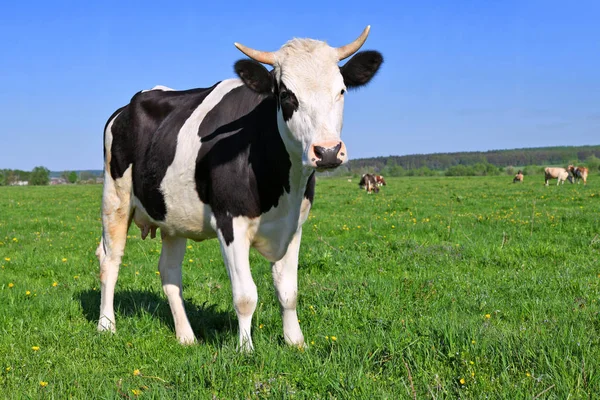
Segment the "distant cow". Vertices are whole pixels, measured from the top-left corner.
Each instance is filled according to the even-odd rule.
[[[515,176],[513,180],[513,183],[519,182],[523,183],[524,179],[524,176],[521,170],[519,170],[517,174]]]
[[[546,167],[545,170],[545,185],[548,186],[550,179],[557,179],[557,187],[560,183],[564,184],[564,181],[568,179],[573,184],[572,178],[569,173],[565,168],[555,167]]]
[[[377,186],[386,186],[386,183],[383,176],[381,175],[374,175],[376,182]]]
[[[369,195],[373,192],[378,193],[379,189],[375,175],[369,174],[363,174],[359,183],[359,187],[366,190]]]
[[[163,246],[158,265],[164,291],[173,315],[176,336],[181,343],[194,343],[196,339],[185,310],[182,289],[182,264],[188,238],[197,242],[217,237],[231,284],[234,309],[238,319],[240,348],[252,350],[251,329],[258,298],[257,287],[252,277],[249,255],[252,246],[270,262],[275,292],[280,301],[284,341],[302,347],[304,340],[296,310],[298,291],[298,258],[303,223],[307,220],[313,199],[316,171],[332,170],[348,160],[347,150],[341,136],[345,91],[366,85],[376,73],[384,59],[378,51],[359,52],[341,67],[337,63],[355,54],[367,39],[369,26],[355,41],[338,48],[331,47],[324,42],[310,39],[293,39],[276,52],[259,51],[235,43],[237,48],[251,58],[236,62],[234,68],[239,78],[223,80],[207,88],[176,91],[163,87],[138,93],[108,120],[104,134],[104,188],[102,206],[102,238],[96,253],[100,262],[101,297],[98,330],[115,332],[114,292],[129,227],[132,222],[141,228],[143,236],[155,236],[158,228]],[[269,71],[263,64],[274,67]]]
[[[572,175],[575,181],[575,182],[579,184],[579,180],[582,179],[585,185],[587,184],[588,168],[569,165],[568,170]]]

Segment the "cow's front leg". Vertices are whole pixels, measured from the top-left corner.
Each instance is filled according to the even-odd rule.
[[[234,307],[237,315],[239,327],[239,346],[242,351],[253,351],[253,346],[251,336],[251,327],[252,317],[257,305],[258,296],[256,286],[252,278],[249,261],[249,256],[250,242],[248,236],[248,225],[247,220],[243,217],[237,217],[224,224],[230,223],[231,227],[218,228],[218,236],[225,265],[231,282]]]
[[[299,324],[296,310],[298,287],[297,281],[298,263],[298,258],[302,232],[301,226],[295,234],[290,244],[284,257],[280,260],[272,264],[272,272],[274,284],[281,308],[281,312],[283,323],[283,331],[285,342],[291,345],[300,346],[304,345],[304,338]]]

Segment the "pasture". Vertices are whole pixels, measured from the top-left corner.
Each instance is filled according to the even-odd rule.
[[[298,315],[308,346],[302,350],[284,345],[278,303],[273,288],[269,264],[254,251],[250,255],[260,300],[253,321],[254,354],[236,352],[238,337],[230,286],[216,241],[189,242],[183,270],[185,305],[200,344],[186,347],[177,344],[170,312],[157,272],[160,240],[141,240],[139,230],[132,225],[115,295],[117,334],[99,334],[96,330],[100,301],[98,263],[94,255],[100,235],[101,186],[0,187],[0,391],[5,398],[306,398],[513,398],[591,398],[600,393],[600,179],[591,175],[589,185],[543,186],[543,177],[526,177],[524,184],[511,184],[512,176],[459,178],[390,178],[379,194],[368,195],[358,189],[358,179],[318,179],[314,207],[305,226],[300,256]]]

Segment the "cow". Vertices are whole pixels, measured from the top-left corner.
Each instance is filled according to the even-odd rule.
[[[381,187],[382,186],[386,186],[386,181],[385,181],[383,176],[381,175],[374,175],[377,185],[377,186]]]
[[[555,167],[548,167],[544,169],[545,173],[545,186],[548,186],[550,179],[557,179],[557,186],[562,183],[563,184],[568,179],[570,183],[573,183],[572,178],[568,172],[565,168]]]
[[[589,168],[570,165],[568,167],[568,171],[572,174],[574,181],[578,184],[580,183],[580,179],[583,180],[585,186],[587,183],[588,169]]]
[[[104,183],[102,203],[102,236],[96,253],[100,264],[101,299],[98,331],[115,331],[114,292],[129,227],[132,221],[142,230],[142,235],[154,237],[159,228],[162,246],[158,267],[162,283],[174,320],[175,334],[181,344],[190,344],[197,341],[184,308],[182,289],[182,264],[188,239],[199,241],[217,238],[232,287],[233,304],[238,320],[240,350],[252,351],[251,324],[258,297],[249,262],[249,251],[252,246],[271,263],[274,286],[281,308],[284,341],[290,345],[304,346],[304,339],[297,316],[297,267],[303,224],[307,219],[314,198],[315,171],[331,170],[348,161],[347,150],[341,136],[345,91],[365,86],[375,76],[384,59],[378,51],[359,51],[370,31],[369,25],[355,41],[337,48],[313,39],[292,39],[275,52],[259,51],[235,42],[236,47],[251,59],[238,60],[233,66],[238,78],[220,81],[209,87],[179,91],[161,87],[136,93],[129,103],[115,111],[106,124],[104,134]],[[342,67],[337,63],[353,55]]]
[[[361,189],[365,189],[369,195],[373,192],[378,193],[380,189],[379,188],[375,175],[366,173],[368,174],[363,174],[359,183],[359,188]]]
[[[524,176],[521,170],[519,170],[517,174],[515,176],[513,180],[513,183],[519,182],[523,183],[524,181]]]

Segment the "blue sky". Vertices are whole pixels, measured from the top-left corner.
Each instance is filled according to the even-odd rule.
[[[560,145],[600,144],[600,2],[596,1],[398,1],[330,2],[319,1],[197,2],[60,2],[25,1],[5,3],[0,17],[0,156],[0,167],[29,170],[40,164],[54,170],[102,168],[102,131],[107,118],[117,108],[127,103],[135,92],[161,84],[177,89],[211,86],[216,81],[233,77],[233,63],[244,56],[232,45],[236,41],[255,48],[275,50],[291,37],[311,37],[338,46],[353,40],[368,23],[373,27],[364,49],[378,49],[386,59],[378,76],[368,87],[347,95],[343,136],[351,158],[422,153],[483,150]]]

